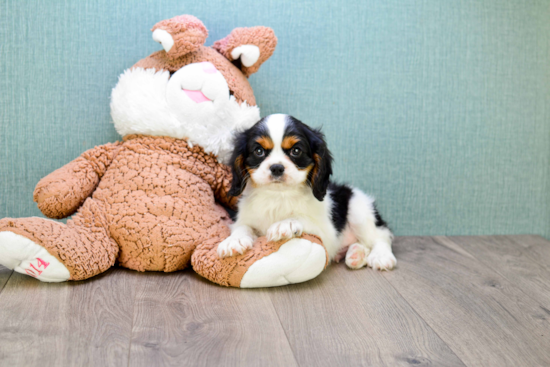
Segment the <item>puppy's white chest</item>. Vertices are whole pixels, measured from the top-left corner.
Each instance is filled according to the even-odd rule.
[[[290,218],[301,217],[304,215],[304,210],[307,205],[301,199],[282,193],[272,193],[267,192],[263,193],[256,193],[248,197],[244,197],[239,204],[239,221],[244,221],[248,223],[261,235],[265,235],[268,228],[273,224]]]
[[[266,235],[267,231],[273,224],[290,219],[297,219],[303,226],[304,232],[320,236],[327,247],[334,247],[337,240],[337,235],[331,222],[330,215],[331,200],[327,198],[322,202],[318,201],[310,192],[306,191],[291,190],[279,192],[256,190],[244,195],[239,204],[239,214],[238,222],[245,223],[251,227],[261,236]]]

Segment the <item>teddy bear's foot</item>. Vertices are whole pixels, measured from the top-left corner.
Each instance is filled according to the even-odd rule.
[[[320,274],[326,266],[327,258],[325,248],[320,244],[301,238],[295,238],[290,240],[281,246],[278,251],[262,258],[251,265],[246,272],[241,280],[240,287],[245,288],[272,287],[304,282],[314,278]]]
[[[93,199],[88,198],[73,217],[66,224],[38,217],[22,218],[8,218],[0,219],[0,263],[21,273],[33,276],[42,281],[49,282],[71,280],[84,280],[101,273],[114,265],[119,249],[115,241],[110,238],[107,230],[108,226],[102,208]]]
[[[46,249],[27,238],[9,231],[0,232],[0,264],[19,273],[31,276],[43,282],[60,282],[67,281],[70,277],[70,272],[62,263],[49,253]]]
[[[210,240],[203,243],[196,248],[192,258],[193,269],[199,274],[215,283],[225,286],[248,288],[271,287],[303,282],[314,278],[321,273],[328,263],[328,254],[320,239],[314,235],[305,234],[289,240],[283,240],[275,242],[269,241],[265,236],[257,239],[251,249],[241,254],[223,258],[219,257],[216,250],[220,242],[219,238],[214,237]]]

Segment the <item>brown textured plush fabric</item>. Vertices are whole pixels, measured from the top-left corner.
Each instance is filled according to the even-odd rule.
[[[248,67],[241,65],[241,70],[247,77],[258,71],[260,67],[273,53],[277,44],[277,39],[272,29],[267,27],[257,26],[258,27],[242,28],[236,28],[226,37],[222,40],[216,41],[212,47],[223,55],[229,60],[233,60],[231,53],[234,48],[243,45],[256,45],[260,50],[260,57],[252,66]]]
[[[185,141],[167,137],[157,137],[132,135],[125,137],[123,142],[94,148],[72,162],[43,179],[38,185],[36,197],[40,207],[47,216],[58,218],[63,217],[82,201],[86,200],[75,216],[66,225],[38,218],[5,219],[0,222],[0,231],[8,230],[26,237],[41,245],[65,264],[71,273],[71,279],[85,279],[104,271],[113,264],[117,254],[120,265],[139,271],[153,270],[170,272],[186,268],[196,246],[204,242],[219,243],[230,234],[226,212],[216,204],[215,199],[229,206],[234,206],[236,199],[227,196],[230,186],[230,171],[228,167],[219,163],[213,155],[207,154],[198,146],[190,148]],[[92,192],[92,197],[85,199]]]
[[[197,50],[205,41],[208,36],[208,31],[201,21],[195,17],[190,15],[181,15],[170,19],[161,21],[154,26],[151,30],[161,29],[167,31],[172,37],[174,41],[174,44],[166,56],[172,59],[178,58],[190,52]]]
[[[234,287],[239,287],[242,279],[244,275],[251,265],[262,258],[271,254],[279,250],[282,245],[287,242],[286,240],[275,242],[268,242],[266,237],[260,237],[254,244],[253,248],[243,254],[221,259],[217,255],[217,243],[210,241],[203,244],[196,249],[192,257],[192,263],[194,271],[206,278],[220,285]],[[305,234],[300,237],[322,245],[321,241],[317,236]],[[329,261],[328,252],[327,257],[326,267]]]
[[[239,104],[246,101],[248,105],[253,106],[257,104],[252,89],[248,80],[239,69],[219,53],[210,47],[200,46],[196,51],[175,59],[170,58],[164,50],[156,52],[136,63],[133,67],[150,68],[157,70],[166,70],[174,72],[189,64],[208,61],[212,63],[222,74],[226,80],[230,90]]]
[[[59,219],[64,218],[74,213],[82,204],[86,198],[90,196],[98,184],[106,169],[118,152],[119,148],[119,143],[105,145],[92,149],[84,153],[78,158],[40,180],[35,189],[34,194],[34,201],[38,203],[39,208],[47,217]]]

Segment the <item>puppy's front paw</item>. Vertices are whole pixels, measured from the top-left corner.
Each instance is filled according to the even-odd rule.
[[[274,242],[285,239],[290,239],[301,235],[303,231],[303,225],[298,221],[294,219],[288,219],[272,224],[268,230],[266,236],[268,240]]]
[[[221,258],[233,256],[238,254],[242,254],[249,249],[251,249],[253,246],[254,239],[248,236],[239,236],[231,235],[219,244],[217,250],[218,256]]]
[[[367,257],[370,253],[370,249],[358,243],[350,245],[346,253],[345,262],[348,267],[352,269],[359,269],[367,265]]]
[[[379,247],[375,246],[367,258],[367,264],[375,270],[391,270],[396,266],[397,261],[391,250],[384,247]]]

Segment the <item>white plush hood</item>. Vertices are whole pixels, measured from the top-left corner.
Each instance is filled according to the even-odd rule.
[[[259,108],[255,106],[249,106],[244,101],[240,106],[230,93],[222,73],[210,71],[202,74],[200,64],[191,64],[174,73],[170,79],[170,72],[138,68],[125,70],[111,94],[111,114],[116,131],[123,136],[134,134],[161,136],[168,136],[180,139],[186,139],[192,145],[199,145],[208,153],[216,155],[221,162],[227,163],[233,149],[233,133],[249,128],[260,119]],[[195,102],[188,94],[199,92],[205,101]]]

